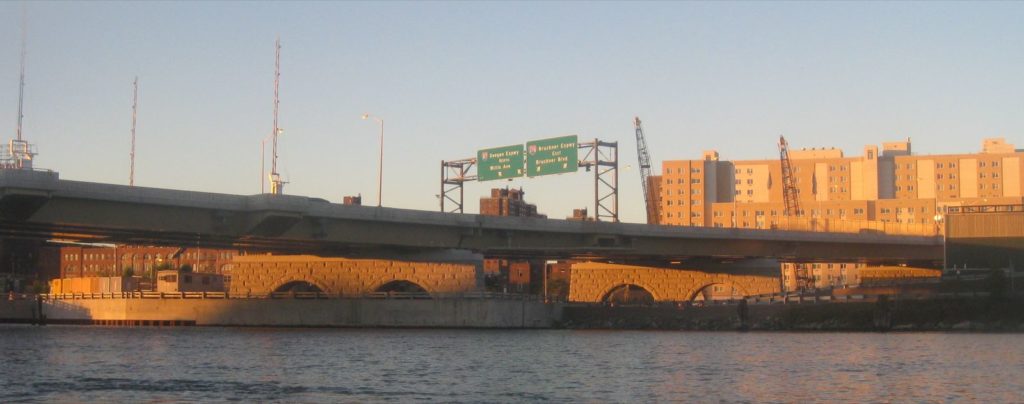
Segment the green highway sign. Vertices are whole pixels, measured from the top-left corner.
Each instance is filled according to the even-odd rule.
[[[484,181],[515,178],[523,176],[524,172],[524,149],[522,144],[479,150],[477,154],[477,172],[479,181]]]
[[[527,175],[531,177],[537,176],[575,172],[578,168],[578,150],[577,135],[568,136],[539,140],[528,142],[526,146],[526,159]]]

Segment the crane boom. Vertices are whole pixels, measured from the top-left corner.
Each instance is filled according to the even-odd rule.
[[[796,185],[796,180],[791,163],[788,144],[784,137],[780,135],[779,144],[780,158],[782,175],[784,204],[784,216],[797,216],[799,209],[798,191]]]
[[[800,215],[798,188],[797,189],[795,174],[791,162],[788,143],[783,136],[780,135],[779,143],[780,159],[782,176],[784,204],[784,216],[788,217]],[[815,281],[806,264],[794,264],[794,274],[798,290],[810,290],[815,288]]]
[[[641,181],[646,208],[648,224],[659,224],[657,204],[657,198],[650,194],[650,187],[651,167],[650,156],[642,128],[640,119],[635,116],[634,122],[636,138],[638,162],[641,176]]]

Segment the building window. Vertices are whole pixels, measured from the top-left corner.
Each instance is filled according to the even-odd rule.
[[[943,179],[943,174],[940,173],[936,175],[936,179]]]
[[[699,184],[701,182],[699,178],[694,178],[690,180],[691,184]]]
[[[938,169],[944,168],[944,167],[943,163],[937,163],[936,166],[936,168],[940,168]]]
[[[984,167],[986,166],[986,162],[982,161],[981,160],[978,164],[979,167]]]
[[[701,172],[700,168],[691,168],[690,171],[692,173],[699,173]]]

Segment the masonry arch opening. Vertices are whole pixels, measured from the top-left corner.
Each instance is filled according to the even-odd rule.
[[[638,285],[632,284],[624,284],[611,289],[602,299],[603,302],[616,305],[653,305],[655,301],[654,295],[646,289]]]
[[[375,292],[392,293],[401,293],[429,295],[429,292],[424,288],[418,284],[407,280],[395,280],[383,284],[376,289]]]
[[[689,300],[692,302],[704,302],[721,301],[736,300],[744,298],[746,294],[734,285],[727,283],[710,283],[696,290],[691,296]]]
[[[310,292],[323,293],[323,290],[315,284],[305,281],[292,281],[284,284],[275,289],[274,293],[304,292]]]

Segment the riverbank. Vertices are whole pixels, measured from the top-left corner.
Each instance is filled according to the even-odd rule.
[[[44,314],[46,323],[143,326],[160,325],[306,327],[433,328],[633,329],[722,331],[729,330],[762,331],[957,331],[1024,332],[1024,298],[959,297],[907,300],[882,298],[874,301],[752,304],[718,304],[705,307],[653,306],[605,306],[555,303],[546,304],[530,299],[375,299],[369,298],[333,299],[245,299],[121,298],[18,300],[0,302],[0,323],[36,323]]]

